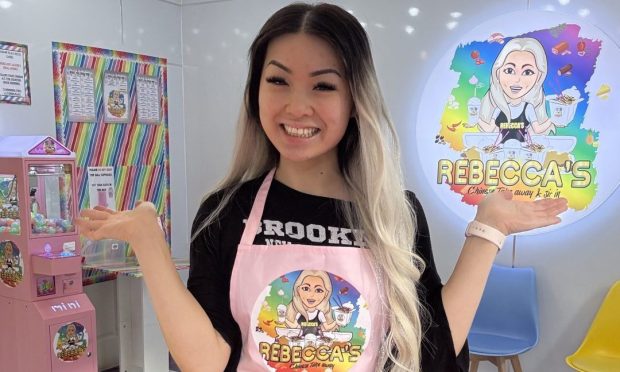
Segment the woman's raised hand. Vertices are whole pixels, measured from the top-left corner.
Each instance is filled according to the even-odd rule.
[[[90,240],[109,239],[113,239],[125,241],[132,245],[140,239],[155,234],[164,234],[158,223],[158,216],[155,206],[150,202],[139,202],[133,210],[117,212],[104,207],[98,206],[93,209],[88,209],[81,211],[80,218],[76,219],[76,224],[80,229],[80,233]]]
[[[505,191],[493,193],[487,196],[479,205],[475,219],[480,222],[496,228],[506,235],[522,232],[558,223],[561,221],[559,214],[567,210],[567,201],[565,198],[547,199],[541,199],[533,201],[525,201],[513,200],[512,193]]]

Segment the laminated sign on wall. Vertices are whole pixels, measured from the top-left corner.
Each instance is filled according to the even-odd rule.
[[[28,65],[28,50],[26,45],[0,41],[0,102],[22,104],[31,104]]]

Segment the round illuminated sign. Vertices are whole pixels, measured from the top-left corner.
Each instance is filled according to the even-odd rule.
[[[537,11],[510,13],[487,21],[468,34],[438,62],[429,77],[420,103],[416,125],[418,148],[424,171],[434,190],[457,214],[465,219],[471,218],[472,210],[487,194],[502,190],[510,191],[517,200],[565,197],[568,201],[569,210],[562,215],[563,223],[537,231],[547,231],[579,220],[607,199],[620,183],[616,162],[620,154],[620,127],[613,117],[618,116],[620,79],[614,63],[620,59],[619,46],[598,28],[556,13]]]

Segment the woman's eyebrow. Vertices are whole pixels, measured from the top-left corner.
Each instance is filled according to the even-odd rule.
[[[326,69],[321,69],[310,73],[309,76],[314,77],[325,74],[332,73],[336,74],[337,76],[342,77],[341,73],[336,69],[332,68],[324,68]],[[275,60],[271,60],[266,64],[269,65],[273,65],[283,70],[288,73],[292,73],[292,70],[280,62],[279,62]]]
[[[280,68],[281,69],[288,73],[291,73],[291,69],[287,67],[281,63],[275,60],[272,60],[268,62],[268,65],[273,65]]]
[[[315,71],[310,73],[310,76],[313,77],[318,76],[324,74],[333,73],[340,77],[342,77],[339,71],[335,69],[331,68],[325,68],[327,69],[323,69]]]

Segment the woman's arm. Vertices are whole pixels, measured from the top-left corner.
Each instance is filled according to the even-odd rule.
[[[552,119],[546,119],[545,121],[541,123],[538,121],[533,121],[530,126],[532,131],[536,134],[541,134],[550,132],[555,130],[555,126],[551,120]]]
[[[300,328],[300,326],[297,321],[290,321],[289,319],[285,319],[285,324],[286,324],[288,328]]]
[[[136,254],[142,270],[147,288],[161,328],[170,351],[178,365],[185,371],[221,371],[226,367],[231,351],[230,346],[215,329],[201,306],[187,289],[179,278],[162,231],[158,224],[155,207],[150,203],[141,203],[132,211],[116,212],[98,207],[94,210],[86,210],[82,212],[82,217],[76,221],[82,234],[88,238],[94,240],[109,238],[124,240],[130,244]]]
[[[333,321],[329,322],[326,320],[325,322],[321,324],[321,327],[323,331],[333,331],[338,328],[338,324],[337,324],[336,320],[331,320]]]
[[[482,132],[498,132],[499,128],[493,123],[484,121],[485,120],[479,119],[477,124],[479,128]]]
[[[442,290],[442,297],[452,336],[456,353],[459,353],[465,342],[481,299],[492,264],[498,251],[497,247],[487,240],[472,236],[466,239],[458,261],[452,274]],[[495,228],[507,235],[546,226],[560,222],[558,215],[567,209],[566,199],[545,199],[529,202],[512,200],[512,194],[508,192],[497,192],[489,195],[479,206],[475,219],[480,222]]]

